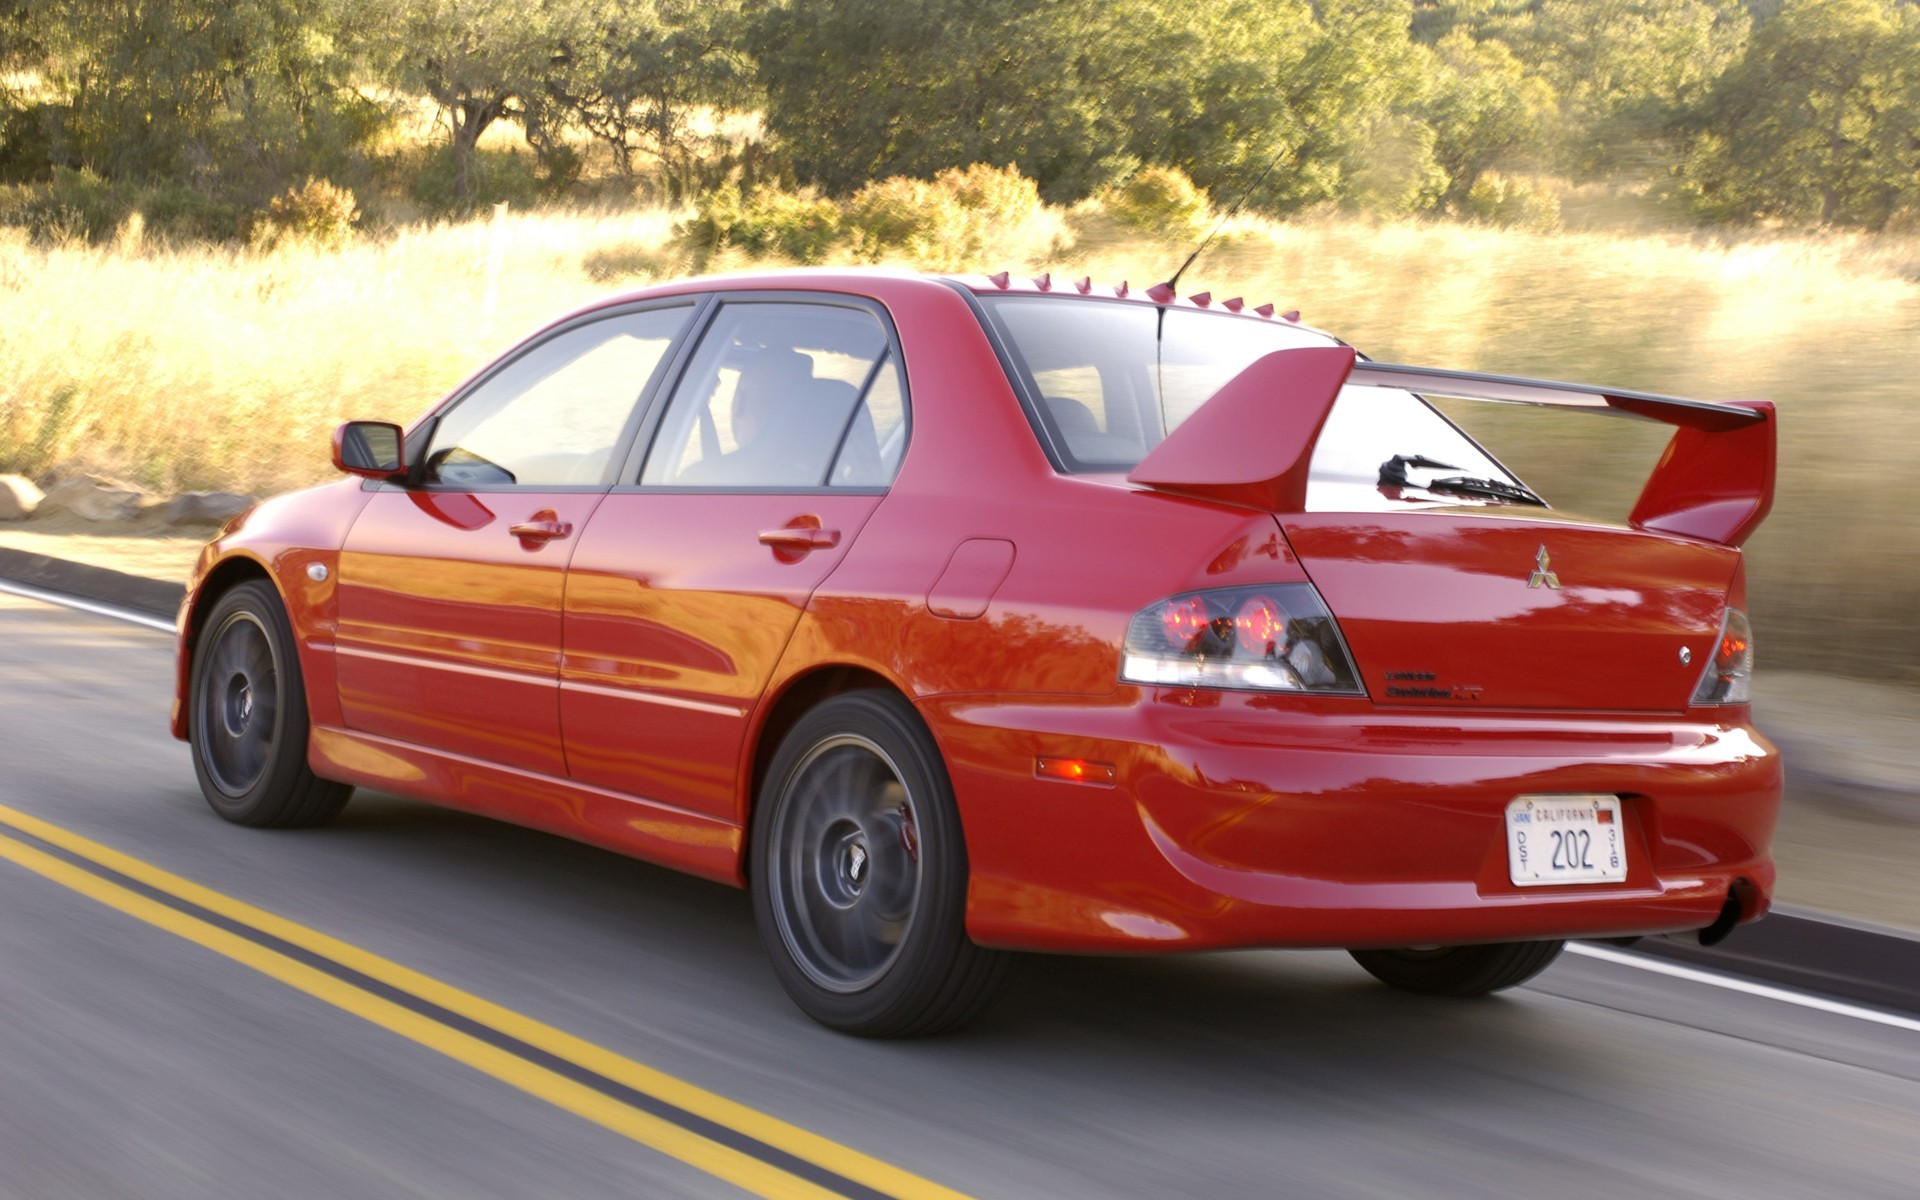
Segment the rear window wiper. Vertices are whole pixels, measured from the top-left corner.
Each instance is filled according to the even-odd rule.
[[[1409,467],[1445,470],[1460,470],[1454,465],[1434,460],[1423,455],[1396,455],[1380,466],[1379,486],[1410,487],[1431,491],[1483,496],[1546,507],[1546,502],[1528,488],[1509,481],[1459,475],[1439,478],[1420,483],[1411,480],[1406,472]]]
[[[1486,496],[1547,507],[1546,501],[1525,487],[1505,481],[1465,476],[1456,476],[1436,479],[1422,485],[1414,485],[1429,491],[1450,491],[1465,494]]]

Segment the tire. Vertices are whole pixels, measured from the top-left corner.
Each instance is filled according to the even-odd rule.
[[[964,839],[946,770],[933,739],[905,699],[881,691],[858,691],[832,697],[802,717],[781,743],[760,789],[751,848],[751,886],[757,923],[781,984],[800,1009],[823,1025],[849,1034],[879,1038],[926,1036],[952,1029],[976,1015],[991,1000],[1005,976],[1010,956],[976,947],[964,931],[967,867]]]
[[[1414,949],[1354,950],[1349,952],[1359,965],[1383,982],[1401,990],[1428,995],[1475,997],[1517,986],[1541,972],[1557,958],[1566,942],[1554,940]]]
[[[219,598],[208,616],[195,649],[190,677],[189,736],[195,770],[203,793],[216,814],[239,825],[286,828],[316,825],[334,817],[350,797],[351,786],[318,779],[307,766],[309,724],[308,707],[291,628],[276,591],[264,580],[239,583]]]

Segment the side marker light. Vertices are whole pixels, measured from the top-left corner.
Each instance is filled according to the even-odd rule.
[[[1036,761],[1035,771],[1036,777],[1070,782],[1112,786],[1116,781],[1117,773],[1114,765],[1077,759],[1066,759],[1039,757]]]

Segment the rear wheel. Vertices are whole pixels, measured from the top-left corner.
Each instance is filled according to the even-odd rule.
[[[351,794],[352,787],[317,778],[308,767],[308,708],[291,628],[276,592],[266,581],[240,583],[220,597],[207,618],[195,649],[190,682],[189,733],[196,776],[211,807],[223,818],[245,826],[294,827],[322,823],[336,814]]]
[[[1479,996],[1519,985],[1545,969],[1561,953],[1565,941],[1538,941],[1445,947],[1349,951],[1353,958],[1374,977],[1396,988],[1422,994],[1462,997]]]
[[[1008,956],[972,945],[964,931],[967,866],[963,834],[939,750],[909,704],[889,692],[865,691],[835,696],[808,713],[783,740],[762,786],[753,835],[751,874],[756,919],[781,983],[800,1008],[820,1023],[844,1032],[871,1037],[925,1036],[955,1027],[985,1007],[1004,976]]]

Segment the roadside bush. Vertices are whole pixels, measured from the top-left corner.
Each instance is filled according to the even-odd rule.
[[[1206,193],[1199,189],[1186,174],[1175,168],[1148,166],[1100,192],[1097,197],[1101,209],[1117,223],[1129,229],[1170,242],[1188,242],[1202,235],[1211,219],[1211,207]]]
[[[234,239],[243,227],[240,208],[179,184],[143,186],[108,181],[89,170],[54,167],[49,182],[0,188],[0,224],[24,227],[35,242],[52,246],[76,243],[102,244],[116,238],[137,214],[143,233],[181,240],[218,241]]]
[[[1016,167],[995,168],[979,162],[962,169],[948,169],[935,176],[934,186],[950,196],[955,204],[992,228],[1011,228],[1024,225],[1041,213],[1043,206],[1035,181],[1022,176]]]
[[[271,200],[264,211],[256,214],[249,238],[256,245],[270,245],[290,241],[327,248],[337,248],[351,239],[358,214],[357,202],[351,190],[335,185],[329,180],[309,177],[303,185]]]
[[[968,217],[954,197],[928,181],[898,176],[868,184],[854,195],[848,205],[847,223],[854,236],[855,253],[870,262],[896,252],[920,263],[940,267],[951,265],[948,260],[966,258],[970,233]]]
[[[989,254],[1026,258],[1043,234],[1050,244],[1059,222],[1046,211],[1035,185],[1015,170],[976,164],[964,169],[948,169],[929,181],[898,176],[868,184],[842,204],[807,188],[793,193],[765,185],[743,193],[737,183],[725,183],[698,198],[694,217],[677,227],[677,237],[703,268],[724,250],[814,264],[839,255],[863,261],[901,260],[930,269],[979,269]]]
[[[52,132],[57,129],[67,110],[65,106],[41,104],[10,108],[5,105],[4,85],[0,85],[0,181],[22,183],[41,181],[59,156]]]
[[[587,278],[600,285],[630,281],[649,282],[688,273],[691,268],[685,248],[653,241],[621,241],[595,247],[583,256],[581,266]]]
[[[1461,215],[1470,220],[1495,226],[1549,232],[1561,226],[1561,212],[1559,202],[1553,194],[1532,181],[1507,177],[1490,171],[1484,173],[1475,181],[1466,198]]]
[[[866,185],[847,204],[846,223],[853,235],[855,254],[871,262],[896,256],[930,269],[983,269],[981,260],[991,255],[1020,254],[1034,238],[1034,229],[1046,215],[1036,184],[1011,167],[998,168],[976,163],[966,168],[944,170],[929,181],[897,176]]]
[[[79,387],[69,381],[43,394],[22,394],[11,398],[0,411],[0,470],[45,480],[54,466],[69,457],[78,445],[86,414]]]
[[[409,187],[413,197],[427,212],[442,216],[481,210],[503,201],[518,209],[532,208],[554,192],[540,170],[538,161],[531,153],[478,149],[471,152],[469,178],[473,195],[463,200],[456,187],[456,162],[453,147],[442,145],[428,152],[422,160],[395,162],[402,179],[411,175]]]
[[[36,242],[53,245],[102,241],[116,229],[131,208],[109,183],[91,171],[54,167],[49,182],[11,186],[0,201],[0,221],[25,228]]]
[[[757,255],[775,255],[806,264],[822,262],[845,237],[841,206],[809,189],[788,193],[772,187],[758,187],[743,195],[737,184],[728,181],[697,199],[695,215],[676,229],[681,241],[693,251],[702,267],[720,250],[731,247]]]
[[[175,182],[130,190],[124,216],[114,228],[116,234],[134,212],[141,214],[146,231],[175,242],[196,241],[221,242],[242,237],[247,227],[247,211],[240,204],[213,196]]]

